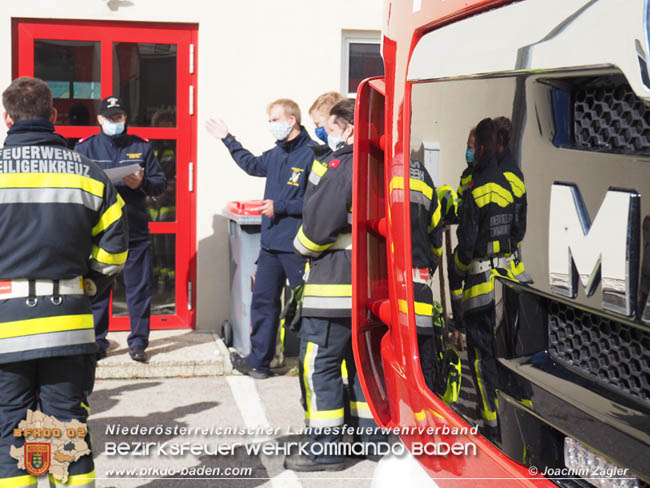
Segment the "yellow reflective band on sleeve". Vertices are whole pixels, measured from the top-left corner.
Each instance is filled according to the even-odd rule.
[[[424,181],[413,178],[409,178],[410,190],[414,190],[420,192],[424,195],[430,200],[432,200],[434,192],[433,188],[425,183]]]
[[[518,176],[511,172],[505,172],[504,175],[509,182],[510,182],[513,194],[518,198],[522,197],[526,192],[525,184]]]
[[[37,477],[30,475],[24,475],[22,476],[11,477],[5,478],[0,478],[0,488],[36,488],[38,483]]]
[[[503,208],[514,202],[514,199],[511,192],[496,183],[487,183],[472,190],[472,194],[478,207],[481,208],[488,204],[493,203]]]
[[[322,177],[326,172],[328,168],[328,165],[318,160],[314,160],[312,166],[311,170],[315,173],[320,177]]]
[[[102,249],[95,245],[93,245],[92,250],[92,257],[97,261],[104,264],[117,265],[121,265],[125,263],[128,255],[128,250],[121,253],[111,254]]]
[[[500,243],[498,240],[494,240],[496,241],[493,241],[493,253],[496,254],[500,253]]]
[[[14,173],[10,174],[0,174],[0,188],[79,188],[87,192],[96,196],[103,197],[105,184],[101,182],[88,177],[74,174],[58,173]]]
[[[464,265],[460,260],[457,253],[454,253],[454,260],[455,264],[458,268],[459,269],[464,272],[468,271],[470,267],[470,264]]]
[[[307,296],[340,297],[348,297],[352,295],[352,284],[306,284],[304,290],[304,295]]]
[[[463,178],[461,178],[461,186],[463,189],[467,187],[471,181],[472,179],[472,173],[469,174]]]
[[[409,182],[410,190],[417,191],[423,194],[430,200],[432,199],[434,193],[433,188],[428,185],[424,182],[420,180],[413,178],[409,178]],[[404,178],[400,176],[395,176],[390,180],[389,187],[389,193],[392,193],[393,190],[404,190]]]
[[[325,251],[334,244],[332,243],[321,245],[317,244],[307,238],[303,230],[302,226],[298,229],[297,238],[301,245],[307,249],[311,251],[319,253]]]
[[[123,216],[122,209],[124,205],[122,198],[118,196],[117,201],[112,205],[103,213],[99,219],[98,223],[93,227],[92,232],[92,236],[95,236],[107,229],[111,225],[115,222],[119,220]]]
[[[432,316],[433,314],[433,305],[431,304],[416,301],[415,303],[414,301],[414,306],[415,314],[419,315]]]
[[[463,289],[453,289],[455,290],[451,290],[452,295],[457,296],[462,296],[463,291],[461,290]]]
[[[438,204],[432,215],[431,223],[430,224],[428,228],[428,232],[432,232],[439,224],[441,219],[441,206],[442,205]]]
[[[16,321],[0,323],[0,339],[28,336],[33,335],[84,329],[92,329],[94,325],[92,314],[83,314],[79,315],[68,315],[38,318]]]
[[[441,257],[442,255],[442,247],[437,248],[433,246],[431,246],[431,249],[432,253],[438,257]]]
[[[400,313],[408,314],[408,304],[406,300],[398,299],[398,308]]]

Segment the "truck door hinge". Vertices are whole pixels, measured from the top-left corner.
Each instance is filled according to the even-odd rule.
[[[193,43],[192,42],[189,46],[189,72],[190,74],[194,74],[195,68],[195,47]]]
[[[194,186],[194,164],[193,162],[189,162],[189,173],[188,190],[189,192],[193,192]]]
[[[191,281],[189,281],[187,286],[188,298],[188,309],[190,312],[193,308],[192,296],[193,294],[193,285]]]

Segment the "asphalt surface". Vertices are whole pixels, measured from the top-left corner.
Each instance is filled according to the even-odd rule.
[[[283,469],[282,449],[293,441],[301,441],[300,430],[304,426],[298,377],[285,375],[256,381],[244,376],[199,377],[121,380],[98,380],[90,400],[92,412],[89,422],[92,436],[98,487],[198,487],[209,486],[247,488],[257,487],[290,488],[331,486],[369,488],[377,464],[366,460],[349,459],[346,463],[346,470],[338,472],[297,473]],[[260,427],[272,430],[269,435],[256,435],[238,432],[228,434],[223,428],[255,430]],[[267,453],[246,452],[253,446],[266,446]],[[182,447],[207,450],[179,453]],[[215,453],[216,446],[223,446],[221,453]],[[145,431],[130,433],[136,427]],[[182,428],[196,430],[183,433]]]

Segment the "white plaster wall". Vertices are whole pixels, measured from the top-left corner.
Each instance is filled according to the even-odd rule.
[[[293,98],[302,108],[304,125],[313,135],[313,127],[306,112],[316,96],[326,91],[340,89],[342,30],[381,30],[383,0],[330,0],[326,2],[311,0],[186,0],[182,2],[165,0],[23,0],[19,2],[3,2],[0,18],[0,85],[7,86],[12,77],[12,50],[11,27],[12,18],[33,18],[196,23],[198,27],[197,65],[198,73],[197,102],[198,131],[197,150],[197,329],[218,328],[229,315],[229,275],[228,241],[226,220],[219,214],[229,200],[261,198],[265,180],[247,176],[234,164],[222,143],[211,138],[203,128],[204,120],[214,115],[224,117],[233,133],[251,151],[259,153],[271,147],[274,141],[266,129],[265,109],[268,102],[280,97]]]

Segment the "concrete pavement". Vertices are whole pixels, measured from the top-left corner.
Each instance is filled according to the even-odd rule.
[[[303,426],[303,412],[300,403],[300,391],[297,377],[283,375],[260,381],[241,376],[122,380],[98,380],[90,399],[92,411],[90,426],[94,444],[97,486],[108,487],[206,487],[210,486],[246,488],[258,487],[287,488],[330,486],[334,483],[338,487],[369,487],[376,464],[370,461],[349,460],[344,471],[332,473],[294,473],[283,469],[283,456],[270,454],[246,454],[251,445],[274,445],[299,440],[297,433]],[[239,444],[233,451],[218,455],[194,454],[174,455],[170,446],[179,443],[209,445],[212,452],[216,444]],[[270,428],[275,432],[271,435],[218,434],[220,428],[254,429],[258,427]],[[182,469],[200,468],[219,468],[221,474],[202,477],[190,477]],[[149,456],[132,451],[143,443],[150,443]],[[238,475],[224,475],[225,470],[250,468],[251,472]],[[127,433],[135,427],[153,429],[151,434]],[[181,428],[211,431],[206,434],[190,432],[183,436]],[[118,444],[129,445],[130,453],[118,454]],[[156,434],[154,429],[159,426],[171,429],[170,433]],[[159,444],[167,445],[160,452]]]

